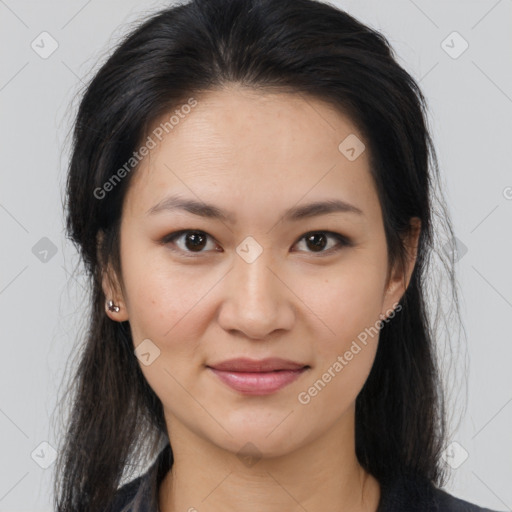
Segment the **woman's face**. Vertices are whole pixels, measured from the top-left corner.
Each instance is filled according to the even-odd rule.
[[[172,443],[173,432],[186,432],[235,453],[247,444],[263,455],[281,455],[308,444],[344,421],[352,422],[355,400],[370,372],[377,348],[379,320],[389,315],[404,291],[403,276],[396,272],[387,282],[388,260],[380,205],[369,169],[369,156],[362,143],[362,137],[350,120],[320,101],[291,94],[269,94],[234,87],[202,96],[192,109],[184,108],[172,130],[153,132],[152,139],[158,143],[141,162],[125,198],[121,227],[121,259],[124,294],[116,294],[104,280],[106,298],[114,297],[121,306],[120,313],[108,313],[113,320],[129,320],[134,342],[144,376],[163,404]],[[302,370],[283,372],[214,372],[210,367],[234,358],[262,359],[280,358],[297,363]],[[308,204],[339,201],[329,214]],[[179,201],[199,203],[194,208],[179,208]],[[171,240],[170,234],[185,231]]]

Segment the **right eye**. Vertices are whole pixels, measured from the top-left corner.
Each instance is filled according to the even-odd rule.
[[[173,245],[178,246],[178,250],[170,246],[171,250],[184,253],[184,255],[188,257],[210,251],[203,251],[203,249],[207,244],[208,238],[214,239],[208,234],[200,230],[181,230],[164,236],[161,240],[162,245]],[[217,248],[213,251],[219,252]]]

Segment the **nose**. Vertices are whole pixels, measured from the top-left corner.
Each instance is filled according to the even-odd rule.
[[[295,308],[293,302],[294,295],[284,273],[271,260],[269,250],[264,250],[254,261],[246,260],[237,254],[234,259],[233,266],[225,277],[222,302],[218,317],[218,321],[222,328],[232,334],[237,333],[253,340],[268,340],[274,331],[285,330],[290,330],[295,319]]]

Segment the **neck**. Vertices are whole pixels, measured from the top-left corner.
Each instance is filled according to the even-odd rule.
[[[188,430],[185,426],[172,418],[167,419],[174,459],[173,465],[159,487],[159,512],[197,511],[202,512],[234,511],[239,512],[298,510],[313,512],[332,510],[343,512],[376,512],[380,499],[380,486],[376,479],[361,467],[355,454],[354,415],[352,411],[319,438],[281,456],[256,458],[241,458],[231,451],[223,449]]]

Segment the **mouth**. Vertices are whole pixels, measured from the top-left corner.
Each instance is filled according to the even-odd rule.
[[[207,365],[207,369],[217,376],[221,381],[232,389],[246,395],[264,395],[273,393],[283,388],[297,379],[310,368],[310,366],[288,360],[277,358],[270,358],[262,360],[254,360],[239,358],[211,365]]]

